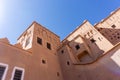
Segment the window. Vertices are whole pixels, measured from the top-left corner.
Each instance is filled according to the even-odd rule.
[[[114,28],[117,26],[113,25],[110,27]]]
[[[75,46],[76,50],[77,50],[81,47],[78,45]]]
[[[103,28],[100,28],[101,31]]]
[[[0,80],[5,80],[5,77],[7,73],[8,67],[8,65],[6,64],[0,63]]]
[[[23,68],[15,67],[13,71],[12,77],[11,80],[23,80],[24,76],[24,69]]]
[[[70,63],[71,62],[67,61],[67,65],[70,65]]]
[[[51,50],[51,44],[49,43],[47,43],[47,48]]]
[[[46,62],[43,58],[42,60],[42,63],[45,64],[46,64]]]
[[[62,50],[61,52],[63,55],[64,51],[64,50]]]
[[[113,39],[111,36],[111,41]]]
[[[38,42],[41,46],[42,44],[42,39],[38,37],[37,38],[37,44]]]
[[[30,38],[29,36],[26,40],[25,47],[30,43]]]
[[[116,38],[115,34],[113,37]]]
[[[90,30],[90,33],[93,34],[93,32],[94,31]]]
[[[98,38],[101,42],[101,38],[99,37]]]
[[[93,37],[90,41],[93,43],[97,40],[94,40]]]
[[[100,29],[96,29],[99,31],[100,31]]]
[[[87,35],[90,36],[90,33],[88,31]]]
[[[57,72],[57,76],[60,76],[60,74],[61,73]]]

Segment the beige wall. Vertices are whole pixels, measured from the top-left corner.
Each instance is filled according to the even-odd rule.
[[[119,64],[120,60],[119,55],[120,51],[119,46],[120,48],[120,43],[119,45],[110,51],[106,53],[107,54],[102,57],[98,59],[98,60],[91,64],[85,65],[74,65],[76,70],[78,74],[76,74],[76,77],[79,78],[75,80],[77,80],[81,79],[82,80],[119,80],[120,78],[120,62]]]
[[[99,32],[87,21],[85,21],[85,23],[84,21],[82,25],[81,25],[66,38],[62,41],[62,46],[67,45],[70,49],[72,52],[72,53],[78,62],[83,64],[92,62],[92,61],[96,60],[96,59],[104,54],[106,53],[104,52],[106,52],[114,46]],[[79,45],[80,49],[78,49],[77,51],[76,46]],[[107,45],[109,46],[106,46]]]
[[[9,68],[8,66],[7,79],[5,80],[10,80],[10,79],[12,75],[13,68],[16,66],[19,67],[24,68],[25,72],[24,80],[41,80],[39,79],[46,80],[63,80],[63,79],[60,66],[58,59],[58,56],[56,54],[56,48],[59,46],[60,42],[59,37],[45,28],[41,26],[35,22],[31,25],[31,27],[26,30],[20,37],[18,40],[17,44],[13,45],[12,45],[8,43],[3,42],[3,40],[1,40],[0,45],[0,63],[3,63],[8,64]],[[43,30],[43,29],[47,31],[45,32],[49,35],[47,36],[45,36],[44,32],[39,32],[43,34],[43,35],[38,34],[37,30]],[[42,38],[43,44],[41,45],[37,43],[37,37],[38,37]],[[51,48],[53,49],[49,50],[46,46],[46,42],[48,42],[51,44]],[[29,36],[30,38],[29,42],[30,41],[27,46],[25,46],[26,42],[26,41]],[[42,61],[43,59],[45,62],[44,64]],[[22,47],[18,46],[21,45]],[[50,38],[50,39],[48,38],[49,36]]]
[[[95,24],[95,28],[99,31],[100,31],[101,35],[102,33],[103,35],[104,36],[114,45],[118,43],[119,41],[120,43],[120,25],[119,27],[120,23],[120,9],[117,10],[113,12],[112,13],[111,15],[106,18],[96,25]],[[117,26],[114,28],[111,26],[113,25]]]
[[[84,80],[107,80],[105,79],[109,80],[107,79],[112,80],[118,80],[120,79],[119,75],[120,77],[120,66],[119,68],[120,64],[119,57],[120,49],[119,51],[120,44],[117,45],[113,48],[110,50],[105,53],[107,54],[105,54],[93,62],[89,64],[81,64],[73,62],[74,60],[71,56],[71,50],[69,50],[67,46],[62,47],[59,51],[58,53],[60,61],[61,66],[62,68],[63,76],[65,80],[73,80],[73,77],[76,80],[81,80],[79,79]],[[67,63],[69,60],[70,65],[67,65]],[[64,50],[64,53],[61,52]]]

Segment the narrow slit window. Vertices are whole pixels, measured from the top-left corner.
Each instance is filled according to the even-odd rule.
[[[49,43],[47,43],[47,48],[51,50],[51,44]]]
[[[70,65],[70,63],[71,62],[67,61],[67,65]]]

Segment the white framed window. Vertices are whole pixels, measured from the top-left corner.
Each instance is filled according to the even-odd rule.
[[[7,73],[8,69],[8,65],[3,63],[0,63],[0,80],[5,80],[5,77]]]
[[[11,80],[24,80],[24,76],[25,70],[22,68],[18,67],[14,67]]]

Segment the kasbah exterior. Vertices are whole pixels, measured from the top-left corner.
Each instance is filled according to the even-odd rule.
[[[8,39],[6,38],[1,38],[0,41],[0,80],[120,80],[120,8],[113,12],[106,18],[93,26],[86,20],[75,30],[70,34],[62,41],[60,43],[60,37],[55,34],[38,23],[37,22],[33,22],[20,36],[17,40],[17,43],[13,45],[9,43]]]

